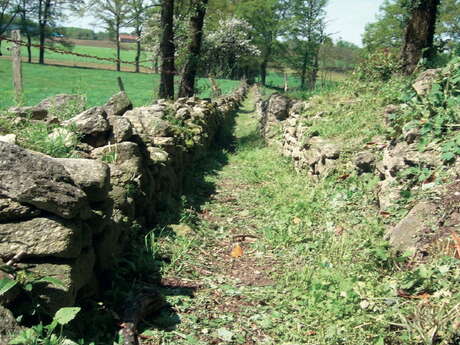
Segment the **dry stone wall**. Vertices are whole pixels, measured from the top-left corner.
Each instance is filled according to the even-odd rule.
[[[402,199],[401,192],[410,190],[412,194],[421,195],[420,200],[416,202],[406,216],[395,224],[388,224],[387,238],[394,249],[402,252],[409,251],[424,254],[432,244],[433,240],[440,241],[449,237],[452,232],[460,223],[460,210],[459,206],[460,194],[460,161],[448,166],[440,160],[440,148],[433,143],[423,151],[419,150],[416,140],[419,135],[418,131],[412,130],[405,131],[399,140],[389,140],[383,137],[374,137],[371,144],[361,152],[347,152],[346,157],[351,157],[347,164],[354,167],[358,175],[369,173],[378,176],[380,181],[375,191],[378,203],[369,207],[375,207],[375,212],[387,217]],[[292,158],[296,168],[316,178],[328,175],[339,164],[339,158],[344,157],[345,152],[341,152],[341,145],[329,139],[319,137],[308,127],[308,119],[324,117],[324,113],[313,113],[308,102],[291,100],[281,94],[273,94],[264,101],[260,95],[256,107],[260,120],[260,133],[268,142],[279,146],[283,155]],[[401,177],[403,172],[413,167],[430,171],[441,170],[445,181],[452,181],[445,184],[435,182],[435,174],[416,186]],[[425,97],[439,71],[429,70],[419,76],[413,86],[419,97]],[[401,106],[388,105],[382,115],[386,120],[389,115],[397,112]]]
[[[304,113],[308,112],[309,106],[308,102],[291,100],[285,96],[280,94],[273,94],[266,100],[262,100],[260,94],[256,107],[260,121],[259,129],[261,134],[267,141],[280,146],[283,155],[292,158],[296,169],[308,172],[311,176],[318,177],[325,174],[333,168],[337,160],[340,156],[340,146],[330,140],[319,137],[309,131],[308,127],[303,121],[305,118]],[[320,113],[312,116],[323,116]]]
[[[63,306],[73,305],[78,295],[89,295],[97,293],[100,273],[113,267],[114,260],[121,252],[134,225],[154,224],[159,213],[166,208],[170,200],[181,195],[186,171],[206,152],[217,138],[222,127],[233,116],[246,94],[247,86],[243,85],[232,94],[213,101],[194,98],[182,98],[174,102],[160,100],[150,106],[134,108],[124,92],[115,95],[105,106],[88,109],[62,124],[75,126],[81,134],[82,143],[77,147],[78,158],[58,159],[24,149],[7,140],[0,140],[0,265],[19,253],[23,253],[21,262],[38,275],[57,278],[63,283],[62,287],[47,285],[40,287],[41,302],[51,313]],[[13,109],[19,115],[33,111],[34,117],[47,122],[46,101],[37,106],[27,109]],[[0,303],[15,304],[15,290],[0,298]]]

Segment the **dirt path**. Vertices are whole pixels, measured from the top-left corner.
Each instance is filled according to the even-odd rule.
[[[256,170],[257,162],[249,162],[245,156],[247,152],[264,146],[256,134],[257,123],[253,93],[253,91],[242,108],[237,119],[236,132],[237,147],[235,153],[227,154],[228,163],[220,171],[206,177],[206,182],[214,186],[215,192],[198,213],[193,214],[196,224],[192,233],[179,234],[173,244],[168,240],[161,240],[157,245],[172,254],[173,259],[163,276],[163,284],[169,287],[167,293],[171,309],[163,311],[160,316],[152,321],[152,330],[146,332],[145,344],[256,344],[271,343],[271,339],[260,324],[264,322],[270,297],[277,284],[271,276],[278,269],[277,260],[264,243],[259,232],[261,220],[253,212],[253,189],[260,187],[259,182],[249,183],[241,178],[241,172],[248,169],[247,164],[252,163]],[[171,296],[176,290],[178,296]]]

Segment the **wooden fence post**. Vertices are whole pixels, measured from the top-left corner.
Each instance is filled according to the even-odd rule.
[[[120,91],[124,92],[125,90],[125,88],[122,80],[121,77],[118,76],[117,79]]]
[[[22,100],[23,91],[22,70],[21,51],[20,49],[21,47],[19,43],[14,42],[12,49],[12,58],[13,80],[13,85],[15,90],[16,98],[16,103],[20,103]],[[12,39],[19,42],[21,38],[20,30],[12,30]]]

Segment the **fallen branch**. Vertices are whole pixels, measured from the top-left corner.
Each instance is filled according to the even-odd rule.
[[[150,314],[158,311],[166,305],[166,302],[161,294],[156,290],[148,290],[140,293],[127,301],[125,307],[120,330],[119,333],[123,340],[122,345],[139,345],[137,326],[144,317]]]

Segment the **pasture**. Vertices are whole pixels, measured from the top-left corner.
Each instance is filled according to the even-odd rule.
[[[23,63],[24,94],[22,102],[23,105],[34,105],[49,96],[62,93],[75,93],[85,95],[87,99],[87,106],[94,106],[104,104],[110,96],[119,91],[117,81],[118,76],[122,77],[127,93],[136,107],[151,103],[156,97],[160,75],[152,74],[123,72],[86,68],[43,65]],[[0,102],[0,110],[15,105],[12,82],[11,61],[7,59],[0,59]],[[199,97],[211,97],[210,82],[203,78],[198,80]],[[228,93],[239,85],[239,81],[225,80],[216,80],[224,93]]]

